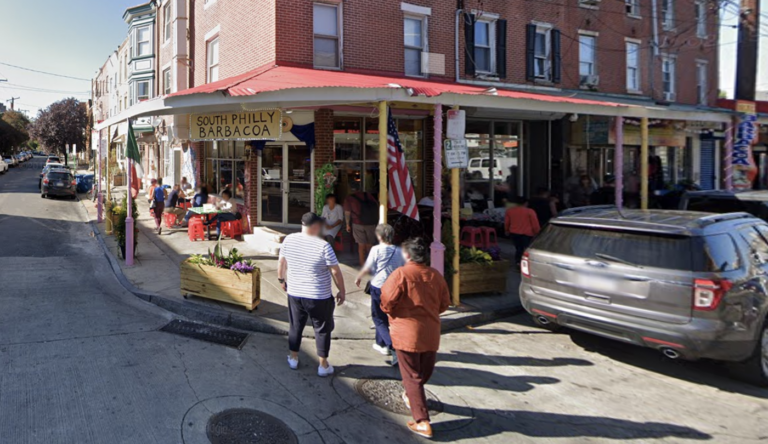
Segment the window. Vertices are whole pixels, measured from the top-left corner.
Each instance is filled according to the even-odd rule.
[[[598,9],[600,1],[601,0],[579,0],[579,6],[582,7],[593,9]]]
[[[136,83],[136,101],[138,102],[150,99],[151,91],[151,85],[149,80],[144,80]]]
[[[229,190],[234,198],[243,198],[245,183],[245,165],[242,160],[245,155],[245,141],[216,141],[214,142],[205,142],[205,161],[202,181],[207,185],[209,193],[218,194],[225,190]]]
[[[172,91],[171,68],[168,68],[163,71],[163,80],[164,94],[167,95],[171,93]]]
[[[326,68],[341,68],[340,41],[340,5],[333,5],[314,3],[314,66]]]
[[[475,44],[474,53],[475,68],[477,73],[482,73],[491,74],[495,72],[495,55],[494,46],[495,40],[493,37],[495,33],[494,27],[495,23],[491,21],[479,20],[474,27]]]
[[[208,83],[218,81],[219,77],[219,38],[217,37],[212,40],[208,42],[207,49],[207,62],[208,66],[207,70],[208,78]]]
[[[631,17],[640,17],[640,0],[625,0],[626,14]]]
[[[662,28],[665,30],[670,30],[674,29],[675,25],[674,0],[662,0]]]
[[[696,34],[698,38],[707,38],[707,8],[706,3],[702,0],[698,0],[695,4]]]
[[[706,61],[696,61],[697,83],[697,103],[700,105],[708,105],[708,90],[707,73],[708,65]]]
[[[537,25],[534,42],[534,74],[537,79],[552,80],[551,71],[551,43],[550,34],[551,28]]]
[[[151,41],[150,43],[151,34],[150,27],[146,26],[145,27],[137,28],[136,35],[136,56],[139,57],[149,55],[151,54]]]
[[[422,76],[426,74],[422,69],[422,53],[427,51],[427,20],[424,16],[419,18],[413,17],[406,17],[404,20],[404,36],[405,58],[405,74],[411,76]]]
[[[633,92],[640,92],[640,70],[639,68],[640,64],[639,60],[640,56],[640,44],[636,42],[626,42],[626,86],[628,91]]]
[[[580,34],[579,37],[579,72],[582,79],[582,84],[586,81],[585,77],[590,76],[594,76],[596,73],[596,37],[593,35]]]
[[[171,36],[171,2],[169,1],[163,9],[164,27],[164,39],[166,42],[170,40]]]
[[[664,99],[668,101],[675,101],[676,81],[676,61],[674,57],[668,56],[662,56],[662,79]]]

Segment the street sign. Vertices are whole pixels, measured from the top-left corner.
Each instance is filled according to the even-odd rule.
[[[451,169],[460,168],[467,168],[469,160],[468,148],[466,139],[452,140],[454,139],[447,139],[444,141],[445,153],[445,161],[447,168]]]
[[[449,110],[447,113],[447,117],[446,138],[451,139],[460,140],[465,138],[466,118],[465,110]]]

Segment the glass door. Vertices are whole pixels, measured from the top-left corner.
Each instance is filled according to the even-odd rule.
[[[311,211],[313,195],[311,184],[311,180],[313,172],[311,154],[309,147],[301,145],[286,145],[287,167],[286,181],[287,183],[285,187],[288,191],[285,210],[286,216],[285,224],[300,224],[302,215]]]
[[[261,172],[261,209],[260,213],[261,221],[265,223],[283,223],[284,191],[283,179],[284,179],[283,145],[276,146],[265,146],[262,153]]]
[[[313,202],[312,183],[312,155],[310,149],[303,145],[294,145],[283,144],[279,145],[269,145],[264,148],[261,160],[261,210],[260,214],[261,222],[265,224],[289,225],[300,225],[302,214],[311,211]]]

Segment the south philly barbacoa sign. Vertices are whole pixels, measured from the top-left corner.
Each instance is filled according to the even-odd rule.
[[[247,141],[258,140],[276,140],[280,138],[282,133],[282,111],[277,109],[250,111],[227,113],[201,114],[191,114],[190,119],[190,141],[239,140]]]

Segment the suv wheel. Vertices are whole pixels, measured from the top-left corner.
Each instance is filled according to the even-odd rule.
[[[746,361],[739,363],[733,363],[730,367],[731,373],[737,378],[758,386],[768,387],[768,318],[764,323],[752,357]]]

